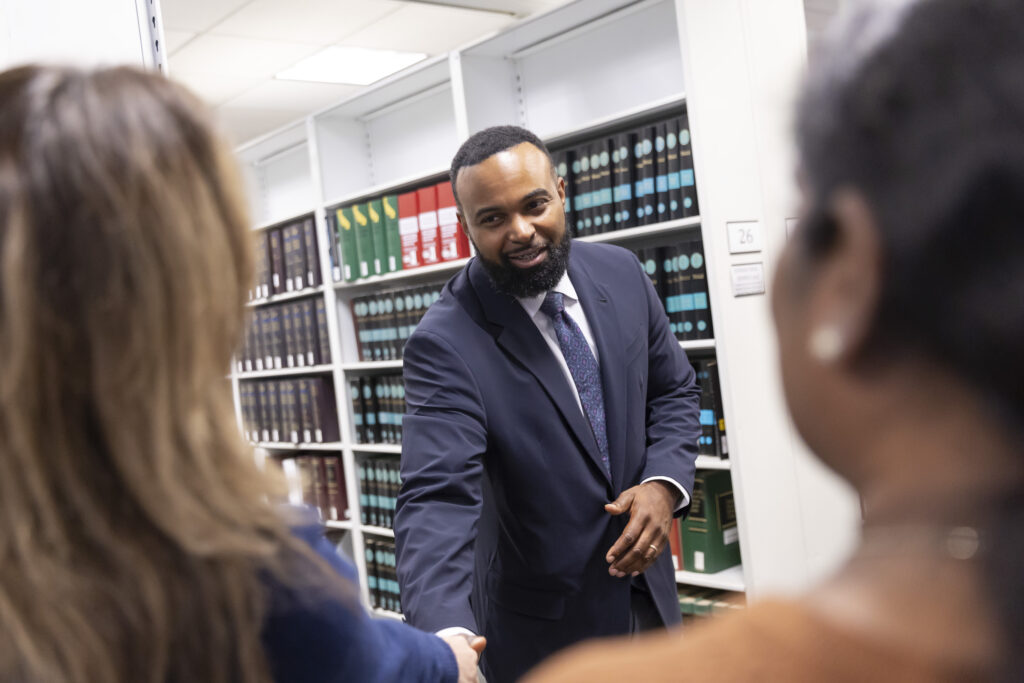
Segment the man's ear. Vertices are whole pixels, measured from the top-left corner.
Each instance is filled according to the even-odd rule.
[[[559,176],[556,176],[557,180],[556,186],[558,195],[560,200],[564,205],[566,195],[565,192],[565,179]]]
[[[812,326],[818,327],[832,327],[841,336],[842,358],[853,358],[859,354],[872,330],[876,317],[882,281],[882,258],[878,222],[866,198],[858,189],[841,187],[833,196],[827,206],[836,226],[836,244],[823,259],[819,291],[814,305]]]
[[[457,221],[460,228],[467,237],[469,236],[468,228],[467,227],[465,221],[461,212],[457,210]]]

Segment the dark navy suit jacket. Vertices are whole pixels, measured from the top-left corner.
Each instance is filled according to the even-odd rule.
[[[476,258],[448,283],[406,344],[404,360],[407,410],[403,425],[402,486],[395,523],[403,607],[411,624],[428,631],[461,625],[490,639],[481,664],[489,683],[512,681],[548,654],[581,639],[629,632],[630,580],[610,577],[604,556],[626,526],[628,514],[613,518],[602,508],[624,490],[652,476],[668,476],[692,492],[697,447],[699,390],[687,358],[671,333],[662,305],[635,255],[617,246],[574,242],[567,269],[598,347],[606,412],[611,474],[606,473],[592,432],[550,347],[517,300],[496,290]],[[643,577],[666,625],[680,620],[670,553],[664,552]]]

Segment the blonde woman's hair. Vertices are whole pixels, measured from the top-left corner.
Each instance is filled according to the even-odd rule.
[[[214,132],[205,107],[181,87],[161,77],[123,67],[95,71],[31,66],[0,73],[0,680],[81,682],[264,681],[271,678],[260,640],[269,581],[295,582],[297,575],[326,574],[326,565],[289,533],[288,525],[267,502],[268,488],[236,426],[227,371],[243,325],[244,300],[253,274],[253,244],[234,161]]]

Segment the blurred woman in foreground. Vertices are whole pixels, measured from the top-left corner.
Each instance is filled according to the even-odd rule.
[[[182,88],[161,77],[125,68],[94,71],[26,66],[0,75],[0,681],[89,682],[418,681],[475,681],[477,655],[464,639],[450,644],[397,622],[371,622],[357,603],[351,566],[341,560],[308,520],[267,503],[272,490],[237,431],[226,373],[242,329],[245,294],[253,274],[254,246],[231,155],[213,133],[205,109]]]
[[[801,224],[780,261],[772,294],[786,398],[799,431],[818,456],[859,489],[866,509],[862,544],[838,574],[798,601],[765,601],[736,616],[683,633],[588,645],[556,658],[527,679],[532,683],[616,681],[1009,681],[1024,681],[1024,495],[1024,160],[1024,4],[1017,0],[932,0],[888,3],[857,10],[805,87],[797,117],[805,203]]]

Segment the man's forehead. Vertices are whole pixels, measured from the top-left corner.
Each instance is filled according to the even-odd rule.
[[[460,169],[456,178],[457,189],[460,194],[472,192],[476,189],[486,189],[496,186],[503,186],[517,179],[530,180],[538,180],[550,174],[551,165],[545,153],[527,141],[510,148],[496,153],[477,164]]]

